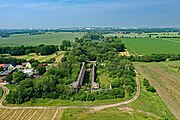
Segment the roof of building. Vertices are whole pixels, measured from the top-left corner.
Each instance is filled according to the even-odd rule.
[[[1,71],[0,74],[0,76],[5,76],[13,72],[13,70],[4,70],[6,71]]]
[[[29,76],[31,76],[35,73],[33,73],[33,69],[24,69],[23,72]]]
[[[0,67],[4,67],[5,64],[0,64]]]

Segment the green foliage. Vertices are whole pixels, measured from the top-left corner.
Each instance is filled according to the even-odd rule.
[[[145,86],[147,91],[154,93],[156,92],[155,88],[154,87],[150,85],[149,81],[146,79],[143,80],[143,85]]]
[[[18,76],[22,76],[14,74],[17,76],[15,80],[19,82],[21,81],[17,87],[17,91],[11,92],[7,98],[8,103],[14,103],[18,104],[26,102],[35,98],[47,98],[56,99],[58,98],[62,100],[68,100],[75,101],[73,100],[88,101],[103,100],[107,99],[124,98],[127,91],[130,96],[130,92],[134,92],[136,87],[135,81],[133,77],[135,76],[134,69],[133,65],[127,60],[117,55],[119,51],[124,51],[125,46],[118,37],[112,37],[104,38],[97,35],[92,34],[79,39],[76,38],[76,42],[72,44],[72,48],[66,52],[63,58],[61,63],[56,67],[51,67],[53,68],[48,69],[45,75],[38,79],[33,79],[32,81]],[[70,84],[76,81],[81,67],[81,62],[91,61],[89,60],[95,60],[101,63],[105,63],[104,72],[108,74],[113,80],[113,89],[111,90],[106,89],[94,92],[91,93],[90,88],[90,84],[85,84],[75,95],[74,90]],[[39,71],[40,76],[45,72],[45,68],[41,67],[37,67],[37,71]],[[63,46],[67,47],[71,47],[70,41],[63,41]],[[38,49],[43,51],[45,45],[38,45]],[[15,101],[11,98],[15,96],[19,97]],[[24,91],[29,92],[26,94],[24,94]],[[29,87],[28,84],[32,84]]]
[[[71,47],[71,42],[67,40],[63,40],[62,43],[62,45],[60,45],[60,49],[63,51],[67,51],[67,49]]]
[[[8,74],[5,78],[6,81],[10,83],[11,83],[11,82],[13,79],[13,75],[12,74]]]
[[[46,71],[46,67],[38,66],[37,69],[38,75],[43,75]]]
[[[30,65],[34,68],[37,68],[39,64],[39,62],[34,62]]]
[[[27,78],[28,78],[27,74],[26,74],[22,72],[17,72],[13,73],[13,78],[14,82],[19,83],[21,81],[26,79]]]
[[[27,61],[23,59],[18,59],[10,57],[8,57],[0,56],[0,64],[11,63],[16,65],[17,64],[23,64],[21,63]]]
[[[57,50],[58,52],[58,46],[52,45],[44,45],[42,44],[38,46],[18,46],[14,47],[10,46],[3,46],[5,47],[0,46],[0,54],[8,54],[16,56],[21,55],[26,55],[30,53],[34,53],[35,52],[37,54],[44,55],[48,55],[56,52]]]
[[[3,95],[3,90],[0,86],[0,99]]]
[[[170,60],[168,61],[176,60],[180,60],[180,54],[153,54],[151,55],[137,56],[132,55],[134,56],[125,57],[131,61],[136,62],[134,61],[143,62],[156,62],[165,61]]]

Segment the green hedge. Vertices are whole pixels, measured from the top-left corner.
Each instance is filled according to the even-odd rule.
[[[3,90],[0,86],[0,96],[1,98],[3,94]]]

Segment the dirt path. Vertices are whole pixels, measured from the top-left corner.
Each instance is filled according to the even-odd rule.
[[[135,96],[131,99],[123,102],[112,104],[105,105],[95,106],[89,107],[73,106],[45,106],[39,107],[41,106],[24,107],[17,107],[5,106],[4,107],[3,102],[6,96],[9,92],[9,89],[4,86],[4,85],[0,83],[0,87],[2,87],[2,90],[3,88],[5,94],[3,94],[3,95],[0,99],[0,108],[11,109],[60,109],[75,108],[87,108],[93,111],[99,111],[106,108],[114,107],[122,105],[128,104],[134,101],[139,97],[140,93],[140,87],[139,76],[137,72],[136,71],[136,76],[137,90]]]

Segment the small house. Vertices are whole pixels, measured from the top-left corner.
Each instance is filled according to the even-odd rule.
[[[14,70],[16,68],[11,64],[0,64],[0,67],[4,68],[2,69],[5,70]]]
[[[28,75],[30,77],[34,74],[33,69],[24,69],[23,72],[24,73]]]

